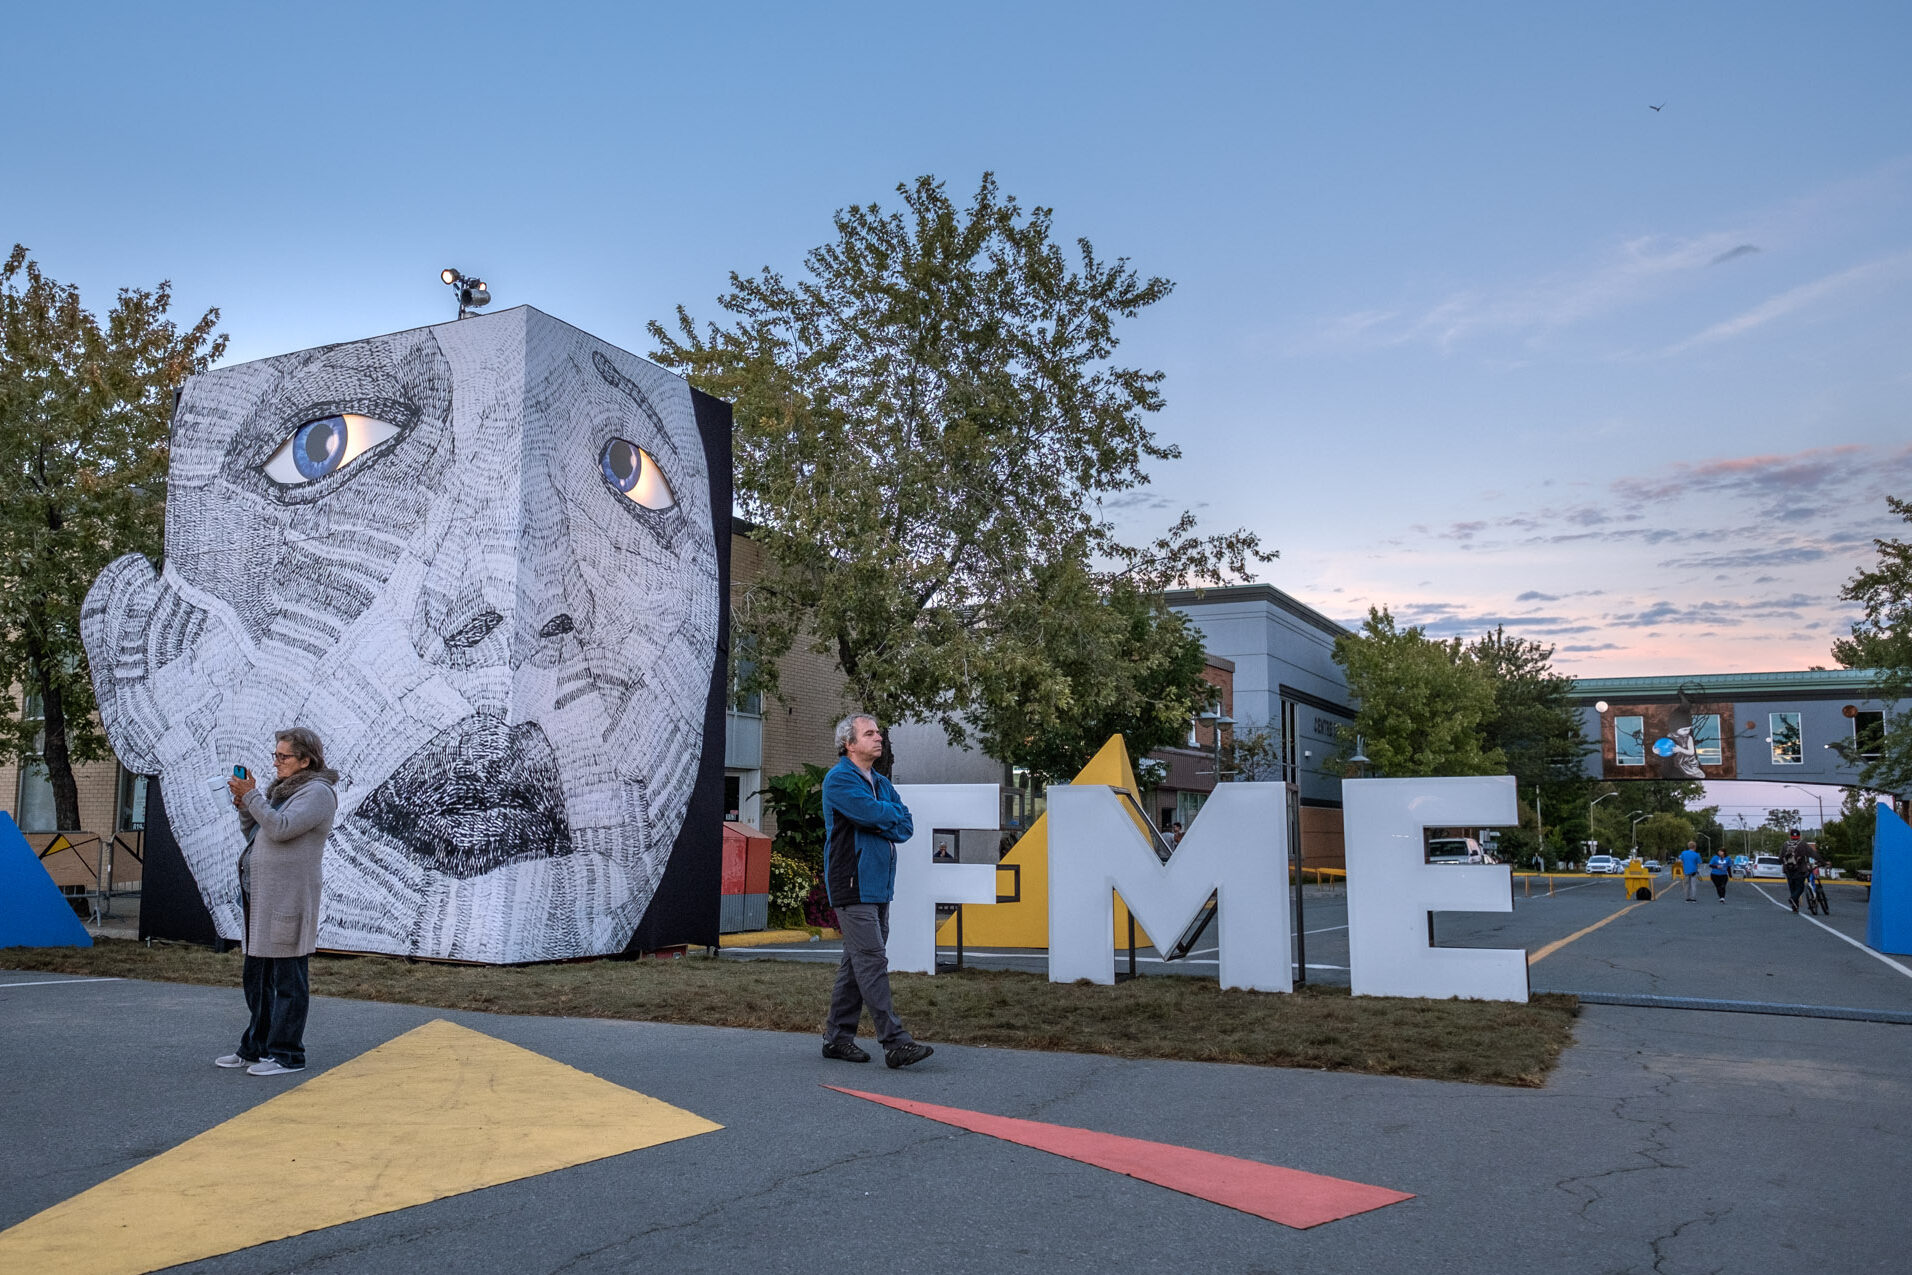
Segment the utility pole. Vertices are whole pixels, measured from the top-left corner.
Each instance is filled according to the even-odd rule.
[[[1535,807],[1536,812],[1537,840],[1544,854],[1544,823],[1542,819],[1541,788],[1537,784]]]

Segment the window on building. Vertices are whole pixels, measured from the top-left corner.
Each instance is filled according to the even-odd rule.
[[[138,831],[144,828],[148,780],[147,776],[135,774],[121,767],[119,773],[116,831]]]
[[[1869,761],[1876,760],[1882,756],[1885,742],[1885,714],[1881,711],[1858,711],[1853,719],[1854,727],[1854,742],[1859,758]]]
[[[54,799],[46,767],[41,759],[34,757],[23,760],[19,768],[15,806],[17,826],[24,832],[52,832],[58,830]],[[39,694],[30,692],[23,696],[22,718],[24,722],[44,721],[43,699]],[[36,752],[44,748],[44,732],[36,738]]]
[[[1046,810],[1046,788],[1023,767],[1011,767],[1007,774],[1004,810],[1004,828],[1011,830],[1028,829]]]
[[[1614,721],[1615,762],[1616,766],[1645,766],[1646,754],[1644,720],[1643,716],[1615,716]]]
[[[1692,719],[1693,739],[1697,754],[1697,760],[1703,766],[1723,766],[1723,754],[1721,740],[1721,720],[1718,714],[1697,714]]]
[[[1803,764],[1803,741],[1801,725],[1801,714],[1797,712],[1781,712],[1769,714],[1772,761],[1773,765],[1790,765]]]
[[[760,691],[739,692],[737,688],[747,684],[756,676],[758,667],[756,661],[751,657],[754,650],[749,637],[739,638],[738,651],[734,663],[731,685],[731,711],[745,715],[762,716],[762,695]]]
[[[18,826],[24,832],[36,833],[58,831],[54,797],[44,763],[37,759],[29,759],[20,766],[16,809]]]
[[[725,775],[723,782],[724,786],[723,791],[724,819],[728,821],[738,821],[741,817],[742,794],[741,776],[733,775]]]
[[[1174,820],[1182,824],[1185,832],[1191,827],[1198,813],[1208,798],[1209,793],[1192,791],[1179,791],[1177,795],[1177,802]]]

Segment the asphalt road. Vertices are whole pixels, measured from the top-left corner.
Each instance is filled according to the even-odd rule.
[[[1519,1090],[1395,1078],[950,1047],[909,1072],[825,1062],[811,1036],[582,1020],[497,1017],[344,1001],[318,1001],[308,1031],[315,1073],[442,1016],[711,1118],[723,1130],[193,1263],[190,1272],[543,1272],[825,1270],[877,1264],[918,1269],[1513,1272],[1902,1271],[1912,1236],[1902,1185],[1912,1154],[1912,1026],[1590,1005],[1578,1020],[1576,1042],[1544,1089]],[[126,982],[89,982],[0,969],[0,1227],[8,1226],[245,1111],[285,1085],[211,1068],[242,1024],[236,991]],[[1725,905],[1666,897],[1610,921],[1533,965],[1535,987],[1912,1008],[1912,979],[1769,901],[1784,890],[1735,884]],[[825,1083],[1157,1140],[1413,1192],[1415,1199],[1302,1232],[1085,1165],[847,1098]],[[1441,942],[1542,947],[1625,907],[1617,882],[1518,902],[1512,914],[1442,915]],[[1346,964],[1332,897],[1308,900],[1310,964]],[[1834,896],[1833,928],[1861,935],[1864,913]]]

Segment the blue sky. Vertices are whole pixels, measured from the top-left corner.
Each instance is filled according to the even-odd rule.
[[[932,171],[964,195],[987,168],[1025,202],[1055,207],[1059,231],[1177,282],[1174,294],[1128,327],[1123,357],[1169,373],[1158,431],[1185,451],[1113,512],[1139,538],[1194,506],[1211,526],[1250,526],[1283,554],[1263,577],[1340,619],[1379,603],[1449,634],[1500,623],[1558,645],[1561,668],[1586,675],[1788,669],[1819,663],[1850,617],[1837,588],[1895,526],[1882,497],[1911,493],[1912,9],[1902,4],[1320,5],[551,5],[39,6],[10,13],[0,231],[102,306],[117,285],[172,279],[183,312],[218,304],[237,360],[444,319],[452,309],[436,271],[449,264],[490,279],[500,306],[528,302],[636,351],[651,349],[642,325],[680,303],[708,316],[730,270],[795,269],[842,204],[891,199],[895,183]]]

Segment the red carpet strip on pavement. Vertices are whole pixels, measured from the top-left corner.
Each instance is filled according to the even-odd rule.
[[[1413,1198],[1409,1193],[1188,1148],[1094,1131],[976,1112],[833,1086],[824,1087],[912,1114],[1102,1168],[1302,1230]]]

